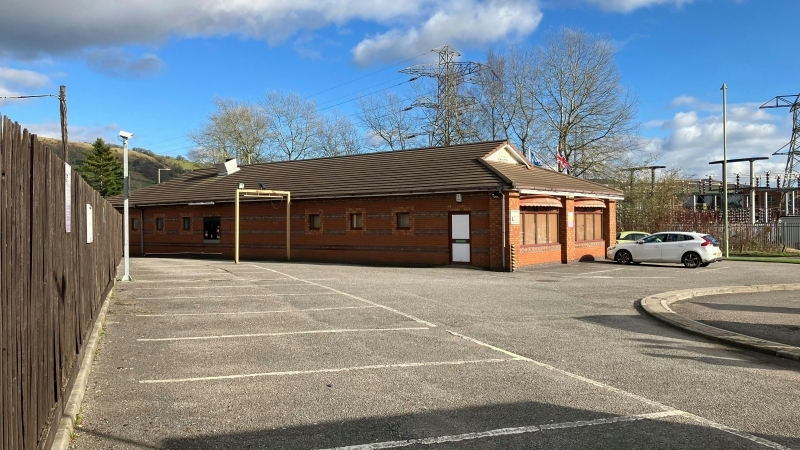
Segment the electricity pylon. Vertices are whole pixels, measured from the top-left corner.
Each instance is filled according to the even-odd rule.
[[[465,110],[475,103],[473,99],[459,95],[459,86],[463,83],[471,81],[470,76],[479,72],[486,66],[482,64],[473,62],[456,62],[455,57],[462,55],[448,45],[432,50],[439,54],[439,63],[413,65],[399,72],[420,77],[428,77],[437,79],[437,98],[433,99],[426,97],[418,98],[411,106],[429,108],[434,109],[434,121],[430,130],[431,136],[431,145],[438,145],[445,146],[465,142],[467,135],[466,131],[461,124],[461,117]]]
[[[788,107],[793,115],[792,136],[790,142],[772,155],[787,155],[787,160],[784,175],[781,180],[784,188],[800,187],[800,181],[797,180],[800,175],[800,135],[800,94],[796,95],[790,95],[778,96],[764,104],[759,108],[777,108]],[[788,146],[788,151],[784,151]]]

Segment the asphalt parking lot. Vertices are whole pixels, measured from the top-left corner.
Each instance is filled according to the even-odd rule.
[[[318,264],[216,261],[183,259],[134,259],[131,272],[136,282],[118,284],[82,408],[81,421],[72,449],[251,449],[506,448],[800,448],[800,363],[719,345],[662,325],[633,308],[636,299],[660,292],[693,287],[794,282],[796,268],[764,263],[724,262],[693,270],[677,265],[620,265],[604,262],[541,266],[507,274],[454,268],[392,268]]]

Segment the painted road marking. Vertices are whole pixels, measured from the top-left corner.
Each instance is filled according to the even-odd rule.
[[[376,303],[348,293],[338,290],[334,288],[317,283],[305,280],[268,268],[254,265],[256,267],[273,272],[298,281],[304,281],[308,284],[321,287],[351,298],[376,306],[380,307],[413,320],[419,323],[421,323],[429,327],[436,327],[436,325],[390,307]]]
[[[363,329],[346,329],[324,330],[317,330],[286,332],[264,333],[247,334],[225,335],[216,335],[185,337],[159,338],[143,338],[137,339],[137,341],[144,342],[169,341],[200,340],[260,337],[271,337],[295,335],[321,334],[342,333],[394,331],[427,330],[429,327],[405,327],[401,328],[385,328]]]
[[[353,371],[387,369],[439,366],[460,365],[486,363],[495,363],[513,361],[510,359],[483,359],[481,360],[447,361],[433,362],[407,363],[361,366],[326,369],[273,372],[255,373],[247,374],[200,377],[173,379],[147,380],[140,380],[139,383],[151,384],[156,383],[171,383],[205,381],[229,379],[237,379],[276,376],[281,376],[302,375],[324,373],[333,373]]]
[[[435,437],[411,439],[399,441],[391,441],[331,448],[326,450],[373,450],[406,447],[417,445],[432,445],[481,439],[539,432],[550,430],[585,427],[643,420],[650,420],[682,415],[680,411],[665,411],[661,412],[624,416],[619,416],[608,418],[583,421],[566,422],[560,423],[497,429],[487,431]]]
[[[632,398],[649,405],[657,407],[665,411],[672,411],[679,412],[681,416],[686,417],[711,427],[777,450],[792,450],[782,445],[707,419],[690,413],[673,408],[667,405],[612,386],[607,384],[590,379],[523,356],[517,354],[450,330],[445,330],[450,334],[460,337],[474,343],[494,350],[505,354],[516,360],[520,360],[530,362],[538,366],[567,376],[575,379],[618,394]]]
[[[306,285],[306,283],[287,283],[283,284],[278,284],[262,285],[246,285],[224,286],[189,286],[178,288],[181,289],[202,289],[239,288],[252,288],[257,287],[280,286],[297,286]],[[161,287],[140,287],[142,288],[137,288],[137,290],[165,290]]]
[[[300,312],[323,311],[333,310],[354,309],[377,308],[377,306],[366,305],[368,306],[352,306],[338,307],[318,308],[287,310],[248,311],[242,312],[230,312],[208,313],[183,313],[161,314],[137,314],[136,317],[162,317],[185,316],[202,316],[225,315],[253,315],[260,314],[283,313]]]
[[[336,293],[321,292],[317,293],[287,293],[255,294],[218,295],[214,296],[207,295],[205,296],[182,296],[160,297],[138,297],[134,300],[163,300],[186,299],[227,299],[234,300],[241,297],[265,297],[288,296],[307,296],[330,295],[340,295]]]

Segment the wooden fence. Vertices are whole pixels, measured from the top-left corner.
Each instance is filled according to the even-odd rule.
[[[73,172],[68,178],[66,164],[19,125],[4,117],[0,126],[0,336],[0,413],[0,448],[8,450],[46,448],[52,440],[80,363],[86,341],[105,294],[111,289],[122,252],[122,217],[112,206]]]

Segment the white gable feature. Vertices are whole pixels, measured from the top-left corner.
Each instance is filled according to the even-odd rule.
[[[529,166],[528,162],[513,148],[507,145],[505,145],[484,158],[487,161],[506,163],[512,164]]]

